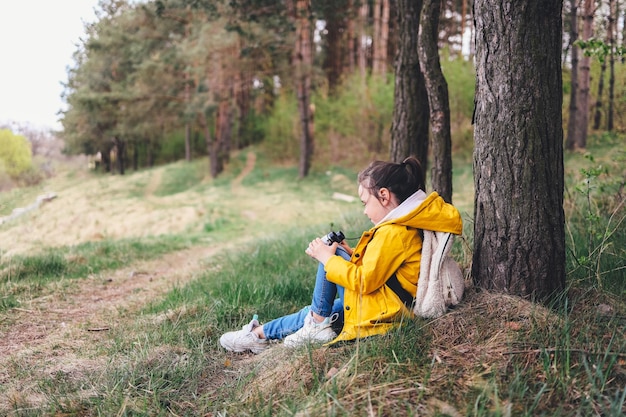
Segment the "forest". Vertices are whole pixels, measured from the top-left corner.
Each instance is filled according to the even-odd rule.
[[[123,172],[130,166],[135,169],[177,159],[210,156],[210,174],[218,176],[232,151],[263,140],[278,159],[325,159],[333,155],[336,161],[350,157],[338,149],[328,150],[336,143],[350,144],[366,154],[386,154],[390,146],[395,71],[399,47],[408,41],[402,37],[402,2],[315,1],[311,2],[250,1],[231,2],[174,0],[135,3],[117,0],[101,2],[97,21],[86,28],[86,34],[75,55],[75,65],[70,69],[65,95],[69,108],[62,116],[64,138],[70,153],[102,154],[103,169]],[[566,81],[563,87],[567,105],[564,109],[567,149],[584,148],[588,130],[620,131],[620,106],[623,29],[623,10],[617,10],[617,2],[569,1],[563,4],[562,65]],[[448,85],[453,94],[439,105],[450,109],[447,126],[433,131],[451,134],[456,151],[471,150],[474,87],[475,31],[472,1],[424,1],[421,17],[423,30],[420,39],[409,40],[419,49],[422,73],[443,72],[439,85]],[[428,144],[428,99],[424,90],[420,100],[426,128],[417,142]],[[593,62],[601,63],[593,78],[590,69]]]
[[[68,152],[95,154],[104,171],[124,174],[127,166],[137,169],[170,160],[208,157],[211,177],[221,174],[233,151],[261,142],[275,160],[298,161],[300,179],[308,175],[313,163],[355,164],[351,161],[379,157],[398,161],[411,154],[417,156],[429,171],[432,188],[450,202],[452,195],[452,157],[472,151],[476,192],[473,277],[485,287],[544,299],[565,288],[565,238],[563,204],[563,151],[584,150],[589,132],[620,132],[623,101],[619,74],[622,63],[623,13],[615,2],[552,2],[516,4],[495,15],[491,3],[481,1],[365,2],[341,1],[265,1],[211,2],[178,0],[132,3],[117,0],[101,2],[97,22],[89,25],[81,47],[77,50],[65,92],[69,107],[62,118],[64,138]],[[507,202],[522,198],[536,205],[512,207]],[[507,224],[500,224],[494,215],[506,212]],[[510,241],[505,249],[500,243],[503,232]],[[496,277],[493,269],[513,272]],[[592,77],[592,63],[598,64],[597,77]],[[591,93],[592,78],[596,82],[594,102]],[[512,256],[517,251],[527,256]]]
[[[63,155],[88,157],[89,165],[55,176],[49,140],[29,131],[0,130],[0,227],[0,409],[8,415],[322,415],[622,416],[626,410],[625,306],[626,284],[626,171],[624,25],[626,8],[616,0],[420,0],[320,1],[232,0],[102,0],[76,51],[64,93],[68,108],[61,114]],[[373,159],[397,160],[414,153],[426,167],[427,186],[462,209],[464,226],[452,253],[465,275],[466,293],[462,303],[437,320],[417,317],[395,332],[332,349],[321,348],[292,352],[279,345],[258,356],[230,354],[217,346],[218,335],[247,323],[256,313],[263,320],[289,313],[310,301],[310,266],[300,247],[329,227],[354,235],[366,228],[361,205],[331,198],[331,193],[354,194],[354,172]],[[53,186],[60,197],[16,218],[7,216]]]

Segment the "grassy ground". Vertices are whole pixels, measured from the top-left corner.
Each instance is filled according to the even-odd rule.
[[[626,289],[624,283],[623,206],[617,196],[624,178],[622,153],[607,150],[621,148],[604,140],[588,153],[567,155],[568,271],[569,291],[553,306],[540,306],[515,297],[478,291],[469,282],[463,304],[436,320],[415,319],[390,334],[332,348],[310,347],[291,351],[278,344],[260,355],[226,353],[217,344],[220,334],[246,324],[255,313],[263,322],[309,304],[315,263],[302,253],[309,239],[340,228],[351,239],[369,226],[359,203],[332,198],[335,193],[355,196],[355,172],[334,167],[299,182],[296,167],[270,167],[259,153],[237,155],[219,180],[206,179],[204,162],[175,164],[124,176],[103,177],[78,170],[68,172],[35,189],[26,189],[0,195],[0,217],[28,204],[43,192],[55,191],[59,197],[0,228],[0,416],[212,416],[315,415],[446,416],[590,415],[619,416],[626,412]],[[455,164],[455,198],[466,223],[466,235],[455,244],[455,257],[466,268],[470,262],[466,241],[471,239],[471,164]]]

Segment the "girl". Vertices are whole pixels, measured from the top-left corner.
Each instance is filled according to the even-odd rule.
[[[294,347],[313,342],[333,343],[386,333],[397,324],[401,315],[413,315],[411,305],[416,294],[422,247],[420,229],[462,234],[462,220],[457,209],[443,200],[435,191],[428,196],[424,190],[424,178],[420,163],[415,157],[409,157],[401,163],[375,161],[358,174],[358,194],[364,206],[364,212],[375,226],[363,233],[355,248],[351,248],[344,242],[328,245],[318,238],[311,242],[304,252],[319,262],[311,305],[297,312],[260,325],[256,317],[241,330],[226,333],[220,337],[220,344],[228,351],[260,353],[269,346],[268,340],[284,340],[285,346]],[[338,325],[342,330],[338,336],[332,328]]]

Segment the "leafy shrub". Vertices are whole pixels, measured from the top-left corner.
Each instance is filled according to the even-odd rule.
[[[14,135],[9,129],[0,129],[0,171],[4,171],[12,178],[17,179],[23,173],[32,168],[32,154],[30,144],[24,136],[18,135]]]

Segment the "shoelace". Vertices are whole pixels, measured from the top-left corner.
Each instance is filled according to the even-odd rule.
[[[329,323],[332,324],[339,319],[339,313],[335,312],[337,313],[333,313],[329,318]]]

